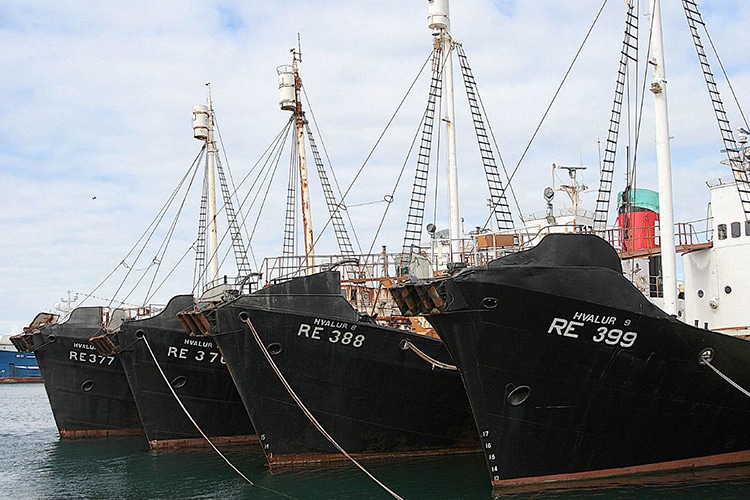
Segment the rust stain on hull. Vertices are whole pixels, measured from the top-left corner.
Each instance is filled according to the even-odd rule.
[[[309,466],[319,464],[327,464],[348,461],[348,458],[340,453],[322,453],[320,454],[292,454],[276,455],[272,454],[267,457],[269,465],[274,468],[292,468],[298,466]],[[394,458],[421,457],[427,457],[460,454],[477,453],[482,453],[475,447],[467,448],[453,448],[398,452],[381,452],[350,454],[350,456],[358,460],[374,460]]]
[[[60,438],[67,440],[95,439],[113,437],[120,437],[144,435],[143,429],[96,429],[76,430],[64,429],[59,431]]]
[[[185,439],[175,439],[153,440],[149,441],[149,447],[151,451],[158,451],[174,449],[209,447],[209,443],[204,438],[187,438]],[[210,437],[211,442],[216,445],[227,445],[253,443],[258,443],[259,441],[257,436],[253,434],[251,435]]]
[[[636,466],[584,472],[492,481],[493,490],[497,492],[518,492],[560,488],[571,489],[575,488],[614,487],[624,484],[671,482],[679,481],[686,478],[695,478],[699,475],[710,476],[719,479],[732,473],[730,468],[738,466],[750,466],[750,451],[744,451],[696,458]]]
[[[0,377],[0,383],[30,383],[43,382],[42,377]]]

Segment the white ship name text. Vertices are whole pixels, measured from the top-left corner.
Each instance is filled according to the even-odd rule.
[[[186,360],[190,359],[195,361],[213,363],[218,362],[222,364],[226,364],[224,359],[219,352],[215,351],[194,350],[187,348],[179,348],[175,346],[168,346],[167,351],[167,358],[174,358]],[[203,342],[195,341],[199,345]],[[186,339],[185,343],[188,343]]]
[[[587,313],[577,311],[573,316],[573,319],[580,321],[600,324],[607,325],[614,325],[616,322],[616,317],[612,316],[603,316]]]
[[[86,343],[74,342],[73,345],[74,348],[92,350],[96,350],[95,346],[91,344]]]
[[[324,326],[313,326],[301,322],[296,336],[317,340],[323,339],[333,344],[348,345],[357,348],[361,347],[365,340],[364,334],[354,334],[351,330],[356,330],[356,325],[349,326],[347,323],[335,322],[319,319],[315,319],[314,324]],[[336,327],[331,329],[335,325]]]
[[[110,366],[114,361],[114,356],[104,356],[99,354],[88,352],[80,352],[71,350],[69,353],[69,360],[74,361],[95,364]],[[74,344],[74,346],[82,347],[83,346]]]
[[[550,324],[547,330],[547,334],[554,334],[565,337],[577,339],[583,339],[587,337],[586,332],[590,332],[587,323],[597,325],[614,325],[616,322],[616,317],[604,316],[576,312],[571,320],[555,317]],[[607,326],[597,326],[595,333],[589,338],[596,343],[602,343],[613,346],[619,346],[623,348],[628,348],[633,346],[638,336],[637,332],[624,330]],[[626,326],[630,325],[631,321],[626,319],[623,323]],[[580,318],[580,322],[575,320]]]

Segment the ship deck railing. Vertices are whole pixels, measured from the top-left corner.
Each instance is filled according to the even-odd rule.
[[[637,226],[626,228],[618,227],[607,229],[604,237],[618,252],[623,259],[656,255],[661,252],[661,233],[658,221],[652,226]],[[678,252],[683,254],[688,252],[705,248],[710,248],[713,244],[713,231],[711,217],[688,222],[680,222],[675,224],[675,247]]]

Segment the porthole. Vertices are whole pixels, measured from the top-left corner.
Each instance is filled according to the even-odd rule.
[[[697,292],[697,296],[700,298],[703,298],[704,297],[704,293],[703,290],[698,290]]]
[[[273,342],[267,346],[267,351],[272,355],[276,355],[282,352],[283,349],[281,344],[277,342]]]
[[[525,385],[517,387],[510,392],[507,397],[507,401],[510,405],[515,407],[520,405],[526,401],[530,394],[530,387]]]
[[[174,378],[171,382],[171,386],[174,388],[181,388],[185,386],[187,381],[187,377],[181,375]]]
[[[496,308],[499,304],[499,300],[493,297],[485,297],[482,301],[482,306],[488,309],[492,309]]]
[[[81,385],[81,390],[85,392],[89,392],[93,389],[95,385],[94,381],[89,379],[89,380],[84,381]]]
[[[724,292],[727,294],[731,294],[732,290],[731,286],[728,286],[728,285],[724,287]]]

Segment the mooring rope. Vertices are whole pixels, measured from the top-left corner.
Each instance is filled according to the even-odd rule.
[[[289,394],[310,421],[329,442],[341,453],[383,489],[394,498],[400,500],[404,500],[375,477],[337,443],[327,432],[307,408],[294,391],[285,378],[271,357],[261,340],[249,317],[241,321],[246,323],[260,348],[271,367]]]
[[[710,368],[718,375],[731,385],[744,394],[745,396],[750,397],[750,393],[738,384],[732,380],[711,364],[709,360],[704,359],[701,361]]]
[[[402,350],[410,349],[421,358],[431,364],[433,368],[437,367],[443,369],[453,371],[457,371],[457,366],[441,362],[431,357],[422,351],[407,339],[403,339],[400,346]]]
[[[234,465],[228,459],[213,443],[190,414],[176,393],[157,360],[153,351],[144,334],[142,338],[154,362],[164,381],[177,402],[185,414],[198,431],[220,457],[241,477],[249,484],[280,495],[289,498],[295,498],[281,492],[259,485],[253,482],[247,477]]]

